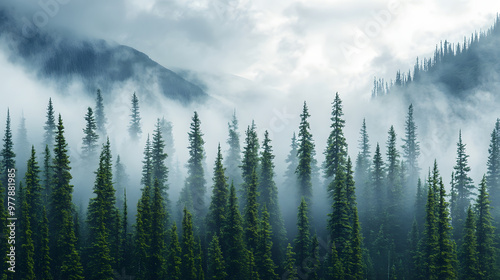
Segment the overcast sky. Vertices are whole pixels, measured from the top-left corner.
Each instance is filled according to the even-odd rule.
[[[58,10],[50,19],[48,27],[68,28],[75,32],[109,40],[136,48],[166,67],[183,68],[203,72],[232,74],[248,79],[260,85],[277,89],[284,94],[291,94],[309,84],[322,85],[324,90],[363,94],[368,98],[373,76],[393,78],[397,69],[408,70],[414,62],[416,56],[425,57],[431,56],[435,46],[441,40],[447,39],[452,42],[461,42],[475,30],[484,30],[490,26],[500,8],[500,1],[482,0],[471,1],[465,0],[366,0],[352,1],[228,0],[106,0],[43,0],[42,2],[59,1]],[[30,16],[43,9],[37,1],[21,0],[16,5],[25,5],[25,15]]]

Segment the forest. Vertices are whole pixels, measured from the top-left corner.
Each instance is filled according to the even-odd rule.
[[[15,141],[8,110],[1,152],[1,181],[2,189],[0,217],[7,224],[0,229],[0,236],[6,261],[1,263],[2,279],[175,279],[191,280],[214,279],[319,279],[499,279],[499,235],[496,229],[500,220],[500,119],[492,129],[484,176],[478,184],[471,180],[467,149],[460,132],[456,144],[456,159],[451,178],[440,173],[438,162],[452,160],[436,158],[432,167],[419,167],[420,145],[413,104],[408,104],[402,146],[398,146],[394,126],[388,129],[386,143],[370,143],[366,120],[361,125],[356,158],[350,158],[344,133],[345,123],[342,100],[337,92],[331,104],[331,118],[323,123],[330,131],[327,139],[314,139],[309,122],[310,110],[304,101],[297,134],[292,136],[283,184],[275,169],[274,144],[268,132],[260,140],[255,122],[248,126],[241,136],[236,112],[229,121],[226,142],[229,149],[223,150],[219,144],[216,157],[206,156],[204,139],[206,131],[201,130],[202,117],[195,110],[189,127],[187,173],[183,180],[174,180],[177,170],[168,153],[173,153],[171,122],[158,118],[152,136],[147,138],[143,154],[140,185],[132,185],[119,155],[114,155],[106,129],[106,109],[102,94],[98,89],[94,107],[87,107],[81,141],[78,157],[72,154],[65,130],[64,116],[57,115],[51,99],[47,105],[44,133],[36,138],[40,143],[29,143],[23,121]],[[72,164],[79,162],[90,169],[93,195],[83,207],[75,204]],[[142,130],[139,97],[135,92],[131,97],[128,128],[128,141],[138,146]],[[178,201],[172,201],[172,184],[183,184]],[[126,196],[132,189],[140,190],[141,198],[133,201]],[[314,141],[326,141],[326,150],[317,151]],[[324,153],[324,162],[317,162],[316,153]],[[214,161],[214,170],[207,170],[207,160]]]

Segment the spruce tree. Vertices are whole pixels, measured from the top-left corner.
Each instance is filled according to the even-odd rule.
[[[446,202],[446,195],[442,179],[440,179],[439,186],[439,201],[437,206],[438,208],[438,221],[437,228],[439,252],[436,259],[436,266],[438,279],[456,279],[455,263],[456,259],[456,255],[454,242],[451,238],[451,232],[452,228],[450,224],[450,216],[448,206],[448,202]]]
[[[201,247],[201,241],[199,237],[198,240],[195,244],[196,248],[195,249],[195,267],[197,274],[197,280],[204,280],[205,277],[203,267],[203,253]]]
[[[164,256],[166,252],[166,244],[165,246],[166,233],[165,229],[166,213],[164,202],[163,193],[158,179],[155,179],[154,183],[153,194],[154,192],[151,211],[151,236],[150,251],[148,261],[148,276],[152,279],[163,279],[166,275],[167,272],[165,268],[165,260]]]
[[[341,259],[339,257],[337,252],[336,245],[335,243],[332,243],[332,248],[329,254],[328,263],[328,269],[327,274],[328,272],[329,279],[336,280],[344,280],[346,275],[344,270],[344,266]]]
[[[494,130],[491,134],[491,140],[488,151],[489,153],[487,164],[487,171],[486,182],[488,187],[488,191],[491,203],[492,209],[492,213],[493,217],[496,221],[500,221],[500,119],[497,119]]]
[[[35,249],[33,237],[33,232],[31,224],[32,216],[34,214],[26,198],[30,196],[30,189],[24,189],[23,199],[21,201],[21,222],[25,222],[22,226],[22,245],[20,246],[22,250],[22,257],[20,260],[20,264],[19,266],[22,279],[36,279],[35,275]],[[22,183],[20,183],[20,191],[22,194],[22,187]]]
[[[167,183],[168,175],[168,169],[166,165],[166,160],[168,156],[165,152],[165,142],[162,135],[160,119],[157,120],[156,128],[154,132],[153,137],[151,148],[151,156],[152,172],[153,180],[158,180],[159,185],[162,192],[162,195],[166,201],[168,199],[167,194],[168,187]]]
[[[87,112],[85,116],[86,125],[83,130],[84,134],[82,146],[82,159],[89,160],[93,159],[96,154],[97,147],[98,147],[97,143],[99,137],[96,131],[97,130],[96,121],[95,121],[92,109],[89,106]]]
[[[373,160],[371,178],[372,190],[373,194],[373,198],[375,202],[375,206],[374,209],[376,213],[382,213],[385,211],[384,207],[386,199],[386,192],[384,188],[384,181],[386,176],[385,173],[385,167],[382,158],[378,142],[377,144]]]
[[[220,145],[219,143],[217,157],[215,162],[214,171],[213,182],[214,182],[211,202],[209,208],[209,213],[207,219],[207,231],[209,234],[216,235],[220,234],[226,221],[227,213],[226,203],[227,203],[229,189],[228,191],[227,177],[225,175],[225,169],[222,163],[223,160]]]
[[[114,279],[112,265],[113,260],[111,254],[110,245],[108,241],[108,236],[104,221],[101,220],[97,228],[93,230],[93,240],[89,249],[90,256],[88,265],[86,273],[90,275],[85,279],[95,279],[110,280]]]
[[[135,93],[136,92],[134,92],[131,103],[132,103],[131,113],[130,118],[131,116],[131,120],[128,129],[130,137],[133,141],[137,141],[140,137],[142,133],[141,124],[141,119],[139,109],[139,101]]]
[[[292,250],[292,245],[288,244],[286,252],[286,259],[284,267],[284,271],[285,271],[283,276],[282,279],[290,280],[294,280],[298,279],[298,277],[297,270],[295,265],[296,261],[295,258],[295,254]]]
[[[300,116],[301,120],[299,128],[297,156],[298,158],[298,165],[296,170],[298,186],[298,197],[302,199],[303,197],[307,203],[311,205],[312,191],[312,171],[311,164],[313,160],[314,148],[314,144],[310,130],[310,126],[308,120],[310,116],[306,102],[304,102],[302,113]]]
[[[67,145],[64,135],[64,125],[60,114],[58,120],[57,133],[55,139],[52,180],[51,181],[52,189],[51,196],[50,215],[51,235],[51,249],[53,269],[52,268],[54,279],[83,279],[83,270],[80,261],[80,257],[76,248],[76,244],[77,240],[75,235],[72,211],[73,207],[72,198],[73,186],[69,184],[72,177],[70,173],[70,163],[68,154]]]
[[[461,264],[461,271],[462,279],[469,280],[480,279],[477,249],[477,245],[475,227],[474,215],[471,207],[469,206],[467,214],[466,224],[464,230],[464,239],[462,243],[462,248],[460,256]]]
[[[43,144],[44,146],[48,145],[50,150],[54,146],[54,142],[56,131],[57,130],[55,117],[53,105],[51,98],[49,98],[49,102],[47,108],[46,119],[47,117],[44,127],[44,139]]]
[[[142,172],[141,183],[144,187],[148,186],[152,188],[153,182],[153,172],[152,155],[152,151],[151,142],[148,134],[145,146],[144,153],[144,158],[142,162],[143,163]]]
[[[370,149],[369,138],[366,125],[366,121],[364,118],[360,132],[360,138],[358,141],[359,145],[358,147],[360,151],[356,158],[355,176],[355,180],[357,183],[357,187],[360,191],[358,196],[360,203],[360,212],[364,214],[364,213],[368,211],[370,207],[368,205],[372,203],[371,193],[369,188],[370,176]]]
[[[30,150],[31,145],[28,139],[26,124],[26,120],[23,113],[21,118],[20,123],[18,127],[16,139],[15,138],[14,152],[16,155],[16,161],[22,164],[18,168],[17,173],[24,174],[26,171],[24,164],[27,162],[30,156],[31,148]]]
[[[246,206],[248,193],[248,188],[251,183],[252,177],[252,173],[258,171],[259,157],[258,152],[259,148],[259,144],[255,125],[252,121],[252,125],[247,127],[245,141],[245,145],[243,149],[243,156],[241,166],[243,183],[240,190],[241,194],[241,204],[240,206],[243,210]]]
[[[357,210],[353,211],[353,221],[351,234],[349,243],[350,243],[351,250],[350,255],[348,261],[348,267],[349,275],[348,279],[356,280],[360,280],[364,279],[365,275],[365,266],[363,256],[363,240],[361,234],[361,228],[358,217]]]
[[[439,175],[437,167],[437,163],[435,160],[434,165],[433,177],[429,175],[429,179],[427,195],[426,210],[424,234],[420,250],[422,255],[420,264],[423,269],[421,273],[423,279],[430,279],[432,280],[437,279],[437,260],[439,252],[438,235],[437,225],[438,221],[437,213],[438,205],[436,201],[437,197],[435,191],[438,187],[438,183],[437,178]]]
[[[347,144],[346,140],[344,136],[343,129],[345,126],[345,121],[343,118],[342,99],[341,101],[338,91],[332,104],[332,114],[331,119],[332,123],[330,127],[331,131],[329,136],[327,140],[327,146],[325,152],[325,160],[324,165],[325,173],[325,177],[329,178],[333,177],[336,173],[338,167],[345,164],[347,153]]]
[[[269,222],[272,230],[271,233],[272,244],[273,250],[272,250],[274,258],[280,263],[283,261],[284,253],[281,249],[284,249],[286,237],[286,231],[278,200],[278,190],[274,180],[275,173],[274,170],[274,157],[270,139],[269,138],[269,134],[266,130],[263,143],[262,145],[263,149],[260,160],[261,164],[259,187],[259,205],[268,209],[270,215]]]
[[[142,190],[142,194],[137,204],[137,211],[135,228],[135,259],[136,273],[138,277],[145,277],[147,272],[150,243],[151,223],[151,187],[147,184]]]
[[[104,108],[103,100],[102,96],[101,91],[100,89],[97,89],[96,103],[95,112],[95,120],[96,124],[97,132],[102,136],[106,135],[106,127],[107,119],[105,115]]]
[[[4,187],[6,191],[8,190],[9,182],[9,174],[13,172],[8,171],[15,169],[15,160],[16,154],[14,153],[13,146],[14,146],[12,136],[10,114],[9,109],[7,112],[6,126],[3,141],[3,148],[0,153],[2,158],[1,163],[1,183]],[[6,200],[7,192],[5,192],[4,195]]]
[[[403,157],[404,161],[408,174],[408,185],[412,187],[416,186],[417,180],[419,177],[419,173],[418,158],[420,154],[420,148],[419,143],[417,139],[417,127],[413,115],[413,105],[411,104],[409,105],[407,117],[405,123],[405,137],[403,140],[404,144],[402,145],[403,151]]]
[[[400,181],[402,172],[399,160],[400,155],[397,150],[396,139],[396,134],[393,126],[391,126],[388,133],[387,148],[387,175],[386,179],[387,183],[387,205],[388,224],[386,225],[390,230],[388,235],[395,243],[395,248],[398,253],[402,251],[401,247],[405,245],[406,238],[399,238],[404,236],[405,232],[402,225],[404,218],[404,191],[402,187],[405,182]]]
[[[303,197],[298,209],[297,219],[297,223],[298,233],[294,241],[294,251],[296,255],[296,265],[302,268],[305,262],[310,256],[310,247],[311,243],[310,232],[308,206],[306,201]]]
[[[285,172],[285,178],[284,185],[287,189],[288,190],[294,190],[298,189],[297,182],[297,177],[295,173],[296,170],[298,165],[298,156],[297,158],[298,145],[296,135],[294,131],[291,141],[290,150],[290,151],[286,159],[287,168]]]
[[[217,235],[214,235],[211,242],[210,242],[208,254],[209,259],[208,270],[208,279],[216,280],[220,279],[224,279],[228,276],[225,270],[225,264],[224,260]]]
[[[168,247],[167,254],[166,264],[167,278],[169,280],[181,280],[181,248],[178,239],[177,231],[177,227],[174,223],[169,233],[170,234],[169,238],[170,242]]]
[[[255,171],[251,175],[251,180],[248,186],[247,199],[247,203],[244,210],[244,218],[245,234],[245,238],[247,242],[247,248],[253,253],[255,252],[257,247],[258,241],[258,230],[259,226],[258,211],[258,203],[257,201],[258,197],[257,186],[258,182],[257,175]]]
[[[242,219],[239,210],[238,202],[236,194],[236,190],[233,184],[231,184],[227,209],[228,214],[224,228],[221,247],[223,252],[224,259],[226,260],[228,279],[231,280],[237,280],[242,279],[245,275],[246,265],[244,261],[246,257],[246,250],[244,240],[244,233],[242,225]]]
[[[126,190],[128,187],[129,178],[126,172],[126,169],[123,163],[122,163],[120,155],[117,155],[117,157],[115,163],[115,168],[113,176],[114,179],[115,177],[115,186],[116,192],[118,195],[116,197],[116,202],[118,209],[123,210],[123,205],[126,204],[125,197]],[[120,194],[125,194],[123,195]]]
[[[349,208],[346,191],[347,190],[345,166],[340,165],[336,170],[337,174],[336,174],[332,183],[333,195],[332,211],[329,215],[329,223],[330,237],[332,238],[332,242],[335,244],[337,253],[340,260],[347,260],[348,254],[348,243],[350,238],[352,227],[350,223],[350,217]]]
[[[468,159],[469,155],[467,155],[465,150],[466,146],[462,141],[461,130],[459,136],[459,140],[457,144],[457,154],[456,165],[454,166],[455,176],[455,186],[457,194],[456,201],[451,201],[456,205],[452,214],[452,218],[454,229],[454,234],[455,240],[462,240],[463,228],[465,221],[466,210],[470,202],[470,197],[473,193],[474,187],[472,180],[469,175],[470,167],[468,164]]]
[[[52,274],[50,269],[51,265],[51,261],[49,243],[49,224],[47,216],[47,211],[44,205],[42,212],[42,218],[40,226],[40,230],[41,230],[40,234],[41,238],[40,249],[40,255],[38,256],[39,260],[39,269],[35,270],[40,279],[49,280],[53,280]]]
[[[273,244],[272,239],[272,228],[270,222],[270,215],[265,204],[262,211],[262,219],[260,224],[259,233],[259,238],[257,248],[255,253],[256,265],[258,274],[261,279],[277,279],[278,276],[275,271],[276,267],[272,259],[272,248]]]
[[[204,218],[206,209],[205,203],[206,183],[203,164],[205,156],[203,135],[201,131],[201,122],[197,112],[194,112],[190,128],[190,132],[188,133],[189,141],[189,157],[187,165],[188,171],[188,175],[185,182],[186,191],[183,193],[189,197],[181,197],[181,201],[191,207],[190,211],[194,211],[193,213],[196,221],[200,221]],[[201,223],[195,222],[195,224],[200,225]],[[188,202],[192,203],[190,206]]]
[[[42,184],[43,194],[42,194],[44,205],[49,205],[50,201],[50,198],[52,194],[52,189],[51,184],[52,176],[53,172],[51,163],[53,159],[52,159],[50,150],[48,145],[46,145],[45,148],[43,155],[44,155],[43,163],[42,178]]]
[[[495,265],[496,261],[495,257],[496,251],[494,245],[495,241],[495,229],[492,224],[493,220],[490,213],[490,207],[489,196],[487,190],[486,180],[484,175],[479,188],[479,194],[476,203],[477,218],[476,231],[478,248],[477,246],[479,268],[479,272],[483,278],[481,279],[496,279],[498,276],[498,269]]]
[[[191,215],[187,208],[184,208],[183,213],[184,213],[182,225],[183,232],[182,239],[181,275],[183,280],[197,280],[198,273],[195,266],[195,242],[193,232],[193,227]]]
[[[231,120],[228,124],[228,138],[226,142],[229,146],[226,157],[224,162],[224,166],[226,166],[226,172],[229,180],[233,181],[236,186],[240,186],[242,182],[241,171],[238,166],[241,164],[241,154],[240,139],[238,120],[236,116],[236,112],[234,112]]]

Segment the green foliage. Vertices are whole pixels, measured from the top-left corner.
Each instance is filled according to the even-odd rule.
[[[104,108],[103,100],[102,96],[101,91],[100,89],[97,89],[96,103],[95,112],[95,116],[96,126],[97,130],[100,135],[106,135],[106,127],[107,119],[105,115]]]
[[[309,217],[309,212],[307,203],[303,197],[298,209],[297,219],[297,223],[298,233],[294,241],[294,251],[296,255],[296,264],[299,268],[304,264],[305,260],[310,256],[310,249],[311,243],[310,234]]]
[[[151,231],[150,235],[151,241],[149,250],[150,250],[148,258],[148,269],[147,274],[150,279],[163,279],[167,273],[165,265],[165,253],[166,247],[165,243],[166,235],[165,227],[166,213],[162,192],[159,180],[155,179],[153,191],[154,192],[151,211]]]
[[[439,251],[436,260],[436,266],[438,279],[455,279],[457,275],[455,269],[456,255],[454,242],[451,238],[451,232],[452,228],[450,224],[450,216],[448,207],[448,203],[445,199],[446,195],[442,178],[439,183],[439,189],[438,216],[437,230],[438,238],[438,249]]]
[[[209,208],[209,213],[207,219],[207,231],[212,234],[220,234],[226,221],[227,213],[228,185],[226,181],[228,179],[225,175],[225,169],[222,163],[222,155],[220,146],[219,144],[218,149],[217,157],[215,162],[214,171],[213,182],[214,182],[211,202]]]
[[[89,106],[87,112],[85,116],[86,125],[83,130],[84,134],[82,146],[82,158],[86,160],[91,160],[95,156],[98,145],[97,144],[99,136],[96,132],[97,128],[92,109]]]
[[[312,203],[311,199],[312,197],[312,169],[311,164],[313,160],[314,150],[314,144],[310,130],[310,125],[308,119],[310,116],[306,102],[304,102],[302,113],[300,116],[301,120],[299,128],[298,141],[298,147],[297,151],[298,163],[296,171],[297,176],[298,188],[298,197],[305,199],[308,204]]]
[[[477,246],[479,268],[479,272],[483,278],[489,280],[498,278],[498,269],[495,265],[496,261],[495,257],[496,253],[495,244],[495,228],[492,224],[492,218],[490,212],[490,207],[489,196],[487,190],[486,179],[484,175],[479,188],[479,194],[476,203],[477,218],[476,231],[478,248]]]
[[[153,185],[153,173],[152,154],[152,150],[150,138],[148,133],[148,135],[144,151],[144,158],[142,162],[143,164],[142,171],[141,184],[145,187],[147,186],[152,187]]]
[[[192,222],[191,213],[185,207],[183,211],[184,214],[182,223],[182,227],[183,231],[182,240],[181,274],[183,280],[197,280],[198,274],[196,270],[195,261],[195,242],[193,232],[193,226]]]
[[[171,229],[169,238],[170,242],[168,247],[167,254],[166,264],[167,278],[169,280],[181,280],[181,248],[178,239],[177,231],[177,227],[174,222],[174,224]]]
[[[45,146],[49,145],[49,148],[52,148],[54,144],[54,139],[57,128],[56,125],[53,104],[50,97],[49,102],[47,107],[46,120],[44,127],[45,132],[44,133],[44,139],[43,143]]]
[[[418,176],[420,170],[418,164],[418,158],[420,154],[420,148],[419,143],[417,139],[417,126],[414,119],[413,114],[413,105],[411,104],[409,105],[407,117],[405,121],[405,137],[403,140],[404,144],[402,145],[404,162],[409,174],[408,179],[408,184],[411,186],[415,186]],[[417,72],[414,73],[417,75]]]
[[[8,109],[7,114],[6,125],[5,132],[3,140],[3,147],[0,153],[1,158],[2,156],[1,165],[1,182],[3,186],[8,186],[9,180],[9,170],[14,169],[15,167],[15,159],[16,155],[13,149],[13,143],[11,127],[10,111]]]
[[[143,188],[141,197],[137,204],[137,208],[135,238],[135,260],[136,272],[139,277],[144,276],[147,270],[150,244],[151,222],[151,188],[148,184]]]
[[[292,246],[288,243],[286,254],[286,259],[284,267],[284,272],[285,270],[283,277],[280,279],[293,280],[294,280],[298,279],[297,268],[296,270],[295,263],[296,263],[295,254],[292,250]]]
[[[384,207],[386,199],[386,191],[384,187],[385,186],[384,182],[385,178],[385,169],[381,153],[379,144],[377,142],[375,153],[373,159],[372,171],[371,176],[373,199],[375,202],[374,208],[373,210],[377,213],[382,213],[385,211]]]
[[[332,213],[329,214],[329,223],[330,237],[337,248],[336,249],[338,256],[341,260],[347,260],[347,255],[348,245],[352,228],[350,222],[350,217],[349,208],[346,191],[347,187],[346,182],[346,173],[343,166],[339,166],[336,170],[337,173],[332,183],[333,195]]]
[[[259,230],[259,238],[258,243],[255,254],[256,263],[257,271],[261,279],[277,279],[278,276],[275,271],[276,267],[272,259],[272,251],[273,243],[271,238],[272,232],[270,222],[270,215],[265,204],[262,211],[262,218]]]
[[[241,171],[239,167],[241,163],[241,154],[240,139],[240,135],[238,131],[239,127],[238,124],[238,120],[236,116],[236,112],[234,112],[231,120],[228,124],[228,132],[229,136],[226,142],[229,146],[229,150],[227,151],[227,155],[224,162],[224,166],[226,166],[226,173],[229,179],[229,180],[233,181],[236,186],[240,186],[242,182],[242,178]]]
[[[21,212],[22,236],[22,243],[21,247],[22,251],[22,257],[19,266],[21,274],[22,279],[36,279],[35,274],[35,249],[33,237],[33,232],[31,224],[32,210],[26,198],[26,197],[30,196],[30,189],[25,189],[23,194],[22,182],[20,184],[20,193],[22,193],[21,206]]]
[[[287,189],[288,190],[295,190],[298,188],[297,181],[297,177],[295,173],[296,170],[298,165],[298,156],[297,158],[298,150],[298,145],[296,135],[294,131],[291,141],[290,150],[290,151],[285,161],[287,165],[287,168],[285,172],[285,180],[284,185]]]
[[[257,175],[254,169],[251,177],[251,181],[249,182],[247,196],[247,202],[244,213],[245,238],[247,243],[247,247],[253,254],[256,250],[258,243],[259,220],[258,217],[258,205],[257,200],[258,196],[257,189]]]
[[[258,156],[259,145],[256,128],[254,123],[252,121],[252,126],[248,126],[246,131],[245,144],[243,151],[243,157],[241,165],[243,183],[241,187],[241,208],[245,209],[247,203],[248,195],[248,189],[251,183],[252,179],[252,173],[257,172],[259,165],[259,154]]]
[[[337,174],[337,169],[341,166],[345,165],[345,161],[347,156],[347,143],[343,133],[343,129],[345,126],[345,120],[343,119],[342,100],[337,92],[335,98],[332,104],[332,112],[331,121],[332,121],[330,134],[327,140],[327,146],[325,152],[324,151],[325,157],[324,167],[325,171],[325,177],[329,178]]]
[[[167,153],[165,153],[165,142],[162,135],[160,119],[158,119],[156,124],[156,128],[154,132],[153,137],[151,148],[151,154],[152,176],[153,180],[158,180],[159,186],[164,199],[168,204],[168,197],[167,193],[168,187],[167,181],[168,177],[168,169],[166,165]],[[167,215],[165,218],[168,219],[168,212]]]
[[[208,267],[208,279],[216,280],[221,279],[225,279],[227,276],[224,259],[222,253],[217,235],[214,235],[210,243],[208,253],[209,260]]]
[[[467,214],[466,224],[464,230],[464,239],[462,243],[462,249],[460,254],[461,266],[461,274],[463,279],[468,280],[479,279],[480,273],[479,275],[478,262],[477,245],[475,227],[474,215],[471,207],[469,206]]]
[[[128,130],[129,132],[130,138],[134,141],[138,141],[139,138],[142,133],[141,124],[141,119],[139,109],[139,101],[137,97],[135,92],[134,91],[132,98],[131,105],[132,103],[131,113],[130,115],[131,119]]]

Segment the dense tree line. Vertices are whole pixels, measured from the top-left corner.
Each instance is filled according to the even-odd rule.
[[[500,218],[500,119],[496,122],[491,138],[486,174],[478,185],[469,176],[468,154],[460,132],[458,136],[456,163],[448,193],[436,162],[424,178],[417,163],[420,151],[413,106],[409,105],[402,145],[398,144],[396,131],[392,125],[388,130],[385,155],[378,142],[371,151],[366,119],[361,127],[358,153],[354,162],[350,159],[344,131],[343,104],[338,92],[332,103],[331,121],[323,165],[324,187],[320,193],[314,193],[315,146],[308,119],[310,115],[307,104],[303,104],[297,136],[293,135],[283,190],[294,194],[293,207],[296,218],[294,228],[286,228],[280,205],[272,140],[267,130],[259,143],[256,123],[247,126],[242,150],[240,144],[236,112],[229,123],[226,157],[219,143],[211,178],[206,178],[205,165],[206,154],[200,115],[195,111],[188,134],[189,146],[188,173],[177,203],[170,202],[170,177],[173,161],[167,159],[173,151],[172,124],[163,119],[157,118],[152,137],[148,135],[144,151],[140,188],[141,196],[138,201],[127,201],[128,178],[119,155],[114,161],[109,138],[105,138],[105,106],[98,90],[96,110],[88,107],[85,116],[81,160],[96,159],[93,192],[85,210],[74,206],[70,156],[62,115],[58,116],[56,125],[54,104],[49,100],[41,154],[32,145],[24,163],[16,156],[8,111],[1,155],[1,182],[4,193],[1,199],[0,218],[5,220],[9,212],[7,208],[9,169],[24,165],[24,174],[18,174],[17,199],[19,218],[18,260],[15,273],[9,272],[7,262],[2,263],[2,279],[113,279],[129,275],[141,279],[267,279],[499,279],[498,235],[496,229]],[[138,96],[134,92],[131,103],[130,138],[136,143],[142,131]],[[330,207],[324,216],[313,216],[311,209],[316,197],[328,197]],[[4,226],[0,232],[3,251],[8,253],[7,230]],[[128,217],[130,203],[136,205],[137,215]],[[318,228],[318,218],[326,221],[326,228]],[[293,238],[288,238],[287,231],[295,232]]]

